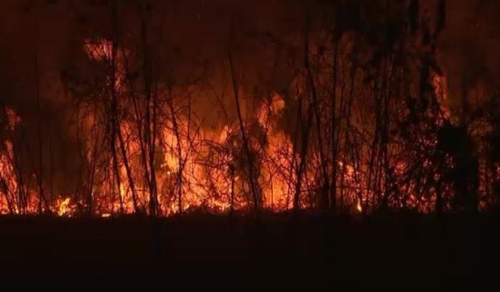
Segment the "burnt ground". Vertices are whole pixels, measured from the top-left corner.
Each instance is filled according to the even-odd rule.
[[[71,219],[40,217],[0,217],[0,277],[66,277],[87,279],[98,278],[244,279],[269,279],[288,280],[307,279],[326,283],[343,281],[352,288],[361,285],[389,284],[402,281],[412,285],[426,283],[456,284],[466,279],[496,275],[500,248],[498,236],[500,220],[492,216],[483,216],[474,220],[450,216],[441,220],[429,217],[394,215],[389,217],[364,219],[343,217],[327,218],[305,215],[294,221],[289,215],[265,215],[259,223],[248,217],[194,215],[181,218],[158,219],[154,221],[143,218],[129,217],[102,219]]]

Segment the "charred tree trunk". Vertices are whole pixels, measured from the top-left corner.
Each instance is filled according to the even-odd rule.
[[[148,117],[148,127],[146,131],[148,147],[149,159],[149,185],[150,190],[149,211],[152,216],[157,216],[159,213],[159,207],[157,185],[155,166],[155,147],[157,127],[157,97],[155,93],[152,99],[152,112],[152,117]],[[148,109],[149,108],[149,101],[148,102]],[[147,109],[149,113],[151,110]]]
[[[123,198],[121,192],[121,181],[118,161],[117,146],[117,139],[119,128],[118,103],[116,89],[116,84],[117,80],[116,75],[117,67],[116,60],[117,26],[117,12],[116,1],[112,1],[111,13],[111,17],[113,24],[113,34],[114,39],[112,41],[112,54],[110,62],[110,89],[111,101],[110,105],[109,118],[111,134],[110,137],[110,144],[113,162],[113,169],[117,185],[120,207],[120,213],[123,214],[124,210]]]
[[[337,40],[334,45],[334,52],[332,84],[332,100],[331,127],[332,167],[332,174],[331,183],[330,198],[325,200],[325,204],[332,208],[333,212],[337,212],[337,175],[338,141],[337,137],[339,136],[338,133],[339,129],[337,126],[337,110],[336,106],[337,100],[337,82],[338,61],[339,41]]]
[[[380,108],[379,85],[377,79],[375,82],[374,94],[375,98],[375,126],[374,124],[375,130],[373,138],[371,145],[371,151],[370,158],[368,162],[369,163],[367,183],[366,190],[367,188],[367,194],[372,193],[372,198],[371,202],[373,207],[376,205],[374,201],[378,191],[376,187],[377,179],[377,167],[376,160],[377,158],[380,134]],[[368,205],[369,201],[367,197],[366,206],[363,206],[363,212],[366,213],[368,209]]]
[[[146,96],[146,102],[142,104],[139,95],[141,94],[136,91],[136,87],[133,78],[128,78],[132,101],[135,119],[140,152],[141,161],[144,173],[144,180],[148,185],[150,200],[150,204],[156,200],[151,200],[152,194],[156,194],[152,181],[152,172],[154,168],[150,162],[149,152],[151,151],[151,137],[150,128],[151,119],[149,106],[150,96],[149,92],[150,84],[148,76],[146,72],[146,65],[144,65],[145,69],[143,75],[145,80],[144,80]],[[128,59],[122,47],[121,54],[124,61],[125,72],[127,76],[131,76],[134,74],[128,66]],[[155,214],[156,207],[150,208],[149,209],[151,215]],[[145,59],[144,63],[146,63]]]
[[[158,192],[155,165],[156,140],[157,124],[157,98],[156,93],[153,98],[153,108],[152,113],[153,111],[151,126],[151,130],[149,130],[149,156],[150,178],[149,182],[150,184],[150,211],[154,216],[159,214]]]
[[[114,188],[113,192],[117,190],[118,190],[118,194],[120,207],[120,213],[122,214],[124,213],[124,209],[123,200],[121,192],[121,181],[119,169],[118,158],[116,143],[117,129],[116,131],[115,123],[113,115],[114,115],[114,111],[112,109],[111,113],[112,117],[111,118],[111,122],[110,131],[111,131],[109,139],[110,143],[110,150],[112,155],[113,165],[113,172],[116,182],[116,188]],[[110,108],[114,108],[113,104]]]
[[[176,184],[178,200],[178,206],[179,214],[182,214],[183,210],[182,204],[183,194],[183,189],[182,184],[183,176],[184,162],[182,150],[181,140],[178,123],[173,103],[173,96],[170,94],[168,102],[168,105],[171,113],[173,126],[174,134],[176,138],[176,148],[178,159],[178,168],[176,178]]]
[[[42,126],[41,109],[40,92],[38,62],[38,53],[36,48],[35,50],[35,83],[36,105],[38,113],[37,133],[38,137],[38,173],[36,176],[38,187],[39,194],[38,211],[40,215],[44,210],[44,204],[45,206],[45,210],[46,212],[50,211],[48,205],[45,195],[43,184],[44,176],[44,169],[43,157]]]
[[[300,160],[296,172],[297,181],[296,182],[293,205],[294,214],[298,214],[300,207],[300,198],[303,178],[306,167],[307,156],[309,145],[309,141],[310,133],[313,121],[312,120],[314,116],[314,105],[309,101],[307,108],[307,114],[305,124],[302,128],[298,125],[297,129],[300,129],[301,138],[299,146],[299,156]],[[311,70],[310,72],[309,47],[309,26],[307,18],[304,33],[304,67],[306,71],[307,87],[313,92],[312,95],[317,97],[316,89]],[[302,117],[303,96],[299,96],[299,117]]]
[[[118,69],[118,41],[119,37],[118,26],[118,10],[116,1],[112,1],[111,16],[113,27],[113,38],[111,56],[111,76],[110,80],[111,94],[111,100],[112,140],[113,153],[114,158],[117,158],[116,147],[118,146],[120,151],[125,169],[132,198],[134,210],[136,213],[138,211],[137,196],[134,180],[127,155],[125,143],[120,127],[118,91],[117,85],[118,77],[117,79]],[[119,174],[118,161],[116,159],[115,166],[115,171],[118,178],[117,181],[119,184]],[[120,205],[121,211],[123,214],[123,196],[120,192]],[[116,145],[117,138],[119,144]],[[120,189],[120,184],[117,185]]]
[[[228,55],[234,95],[235,100],[238,119],[243,142],[243,146],[247,160],[250,184],[255,212],[258,216],[260,213],[261,195],[258,191],[256,184],[254,166],[253,162],[254,158],[251,153],[249,141],[246,132],[242,115],[241,110],[239,98],[239,90],[235,72],[231,52],[230,50]]]
[[[311,108],[313,109],[316,129],[316,138],[318,143],[317,147],[319,152],[320,161],[320,168],[322,180],[320,194],[320,208],[327,210],[330,206],[329,198],[330,188],[330,180],[328,170],[328,160],[325,154],[325,144],[323,140],[323,136],[321,115],[321,111],[319,106],[320,100],[319,100],[316,86],[310,64],[309,47],[309,19],[307,19],[305,35],[305,58],[304,67],[306,71],[308,85],[311,92],[312,102]],[[332,120],[335,121],[335,92],[333,95],[333,111]],[[333,138],[334,136],[334,121],[331,129]],[[333,160],[333,169],[336,169],[335,162]],[[333,150],[334,143],[331,146]],[[333,181],[336,180],[332,178],[332,185]]]
[[[134,180],[132,172],[127,155],[124,141],[123,136],[119,127],[119,125],[116,130],[116,134],[118,138],[120,148],[124,166],[126,171],[127,177],[128,180],[132,198],[134,210],[136,213],[138,210],[137,197],[136,190]]]
[[[380,208],[383,212],[387,211],[388,207],[389,198],[390,192],[390,188],[389,184],[391,173],[390,174],[389,153],[388,155],[389,147],[389,100],[389,92],[391,85],[390,68],[388,70],[389,56],[384,57],[383,74],[383,79],[381,93],[382,97],[381,120],[381,134],[380,147],[381,151],[380,156],[380,160],[382,172],[384,175],[379,178],[383,180],[383,186],[378,187],[383,194],[380,202]]]
[[[142,11],[141,20],[141,38],[143,54],[143,72],[144,90],[146,99],[145,110],[144,144],[148,147],[143,152],[143,159],[145,164],[147,179],[149,186],[149,212],[150,216],[157,216],[159,213],[159,206],[157,190],[157,185],[155,167],[155,152],[157,125],[157,108],[158,98],[156,90],[153,87],[153,63],[152,56],[148,42],[147,13],[146,3],[141,6]]]

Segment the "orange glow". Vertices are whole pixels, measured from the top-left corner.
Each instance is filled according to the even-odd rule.
[[[71,203],[71,201],[69,197],[62,199],[57,199],[55,202],[55,209],[58,216],[71,217],[74,215],[74,209],[75,205]]]
[[[434,88],[434,92],[437,98],[437,100],[440,104],[441,110],[442,110],[444,114],[446,119],[450,119],[451,117],[451,113],[449,108],[447,104],[448,100],[447,93],[447,87],[446,78],[445,76],[441,76],[435,73],[432,79],[432,84]]]
[[[92,214],[105,217],[121,213],[148,212],[152,190],[156,188],[159,214],[167,216],[176,213],[199,209],[215,212],[226,212],[232,209],[241,210],[248,208],[252,200],[251,176],[248,172],[248,159],[242,145],[241,129],[236,121],[220,121],[219,127],[211,128],[190,119],[192,113],[186,114],[187,106],[180,101],[170,101],[173,89],[163,96],[161,103],[151,105],[141,92],[132,94],[125,77],[126,65],[122,50],[113,47],[113,42],[102,40],[98,42],[86,42],[83,47],[89,59],[101,62],[114,62],[113,78],[106,76],[106,86],[115,90],[105,90],[102,98],[106,107],[99,109],[97,105],[81,119],[84,151],[87,165],[94,167],[90,195],[92,202]],[[435,192],[426,197],[419,196],[418,182],[412,181],[404,182],[404,186],[397,190],[405,202],[391,199],[389,175],[377,174],[383,178],[375,187],[368,165],[360,160],[367,160],[373,150],[362,147],[348,159],[344,158],[331,163],[331,157],[320,158],[317,144],[311,147],[300,184],[297,170],[301,159],[296,148],[298,144],[279,122],[291,102],[297,102],[297,97],[293,95],[291,100],[274,93],[260,101],[253,112],[248,112],[243,127],[250,133],[254,128],[256,133],[248,134],[248,147],[257,156],[255,183],[264,208],[276,211],[284,211],[293,208],[294,196],[298,189],[299,207],[316,204],[318,193],[322,192],[317,171],[323,163],[322,159],[330,159],[329,163],[337,167],[337,186],[343,206],[358,212],[370,212],[373,208],[377,197],[389,196],[390,206],[414,208],[424,212],[430,211],[435,201]],[[7,139],[0,155],[0,214],[39,213],[39,195],[35,188],[26,191],[26,202],[21,202],[22,192],[15,166],[15,153],[13,143]],[[48,198],[49,209],[59,216],[75,217],[81,209],[90,208],[86,200],[55,194],[55,198]],[[118,109],[123,112],[116,120],[117,135],[114,156],[110,153],[108,125],[99,124],[107,117],[110,91],[116,95]],[[155,140],[145,147],[145,132],[144,112],[153,108],[168,117],[156,121]],[[436,95],[448,119],[451,112],[444,105],[447,99],[445,78],[435,75],[432,80]],[[390,162],[394,167],[392,175],[402,182],[410,165],[408,158],[394,158]],[[12,131],[20,120],[13,110],[7,109],[8,127]],[[358,121],[353,121],[362,132],[371,128]],[[389,155],[396,157],[397,148],[390,145]],[[421,141],[432,148],[437,141]],[[303,88],[299,85],[297,91],[302,94]],[[104,151],[96,146],[107,145]],[[154,180],[150,178],[154,169]],[[366,157],[353,158],[357,155]],[[431,162],[425,161],[426,167]]]
[[[241,133],[236,121],[221,125],[220,130],[194,126],[187,116],[181,114],[172,119],[160,123],[156,145],[158,168],[155,172],[160,214],[167,215],[202,207],[215,212],[225,212],[231,209],[245,209],[250,202],[251,190],[245,161],[240,161],[243,157],[239,140]],[[127,214],[142,210],[147,210],[151,194],[144,173],[145,160],[141,155],[142,147],[140,134],[133,118],[119,120],[119,130],[122,137],[124,150],[116,149],[117,161],[107,153],[102,153],[94,147],[108,137],[97,130],[96,126],[101,118],[97,112],[86,112],[82,122],[83,129],[88,135],[84,141],[87,162],[91,165],[96,159],[102,159],[102,165],[95,169],[92,189],[93,213],[104,218],[120,212]],[[263,207],[277,211],[292,209],[294,192],[297,184],[297,162],[299,158],[289,134],[279,128],[278,120],[287,104],[283,97],[276,93],[263,100],[245,123],[245,127],[258,126],[267,140],[264,144],[259,137],[250,136],[249,145],[261,157],[256,182],[262,197]],[[125,65],[121,52],[110,41],[102,40],[98,42],[85,42],[84,49],[90,59],[97,61],[114,62],[115,83],[107,85],[114,87],[119,101],[119,107],[132,108],[127,95],[127,85],[124,77]],[[0,153],[0,167],[10,190],[1,194],[0,207],[2,213],[19,213],[17,198],[17,179],[12,162],[13,158],[12,145],[7,141],[7,153]],[[87,207],[84,200],[77,202],[67,197],[60,196],[49,201],[50,208],[59,216],[75,216],[77,211]],[[301,191],[299,205],[304,207],[315,181],[314,167],[305,171],[300,187]],[[352,188],[360,188],[362,179],[360,171],[347,164],[344,182]],[[344,199],[361,211],[362,207],[356,191],[348,190]],[[27,211],[37,213],[38,194],[31,189]],[[11,110],[9,122],[12,129],[18,119]],[[170,112],[171,108],[159,107],[160,111]],[[114,169],[115,162],[118,168],[117,175]]]
[[[362,208],[360,201],[358,200],[357,204],[356,205],[356,210],[361,213],[363,209]]]

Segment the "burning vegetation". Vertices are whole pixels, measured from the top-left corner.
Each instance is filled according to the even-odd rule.
[[[152,216],[164,216],[198,210],[217,213],[299,210],[306,208],[368,214],[396,209],[408,209],[420,212],[475,212],[497,207],[500,156],[497,124],[500,117],[495,88],[481,85],[482,95],[473,103],[471,97],[478,84],[464,81],[460,97],[450,96],[447,74],[438,61],[440,38],[447,25],[445,0],[409,1],[318,1],[314,6],[297,1],[289,5],[303,8],[288,16],[301,25],[292,32],[280,35],[248,28],[229,19],[226,39],[214,64],[192,62],[190,70],[176,65],[182,54],[170,53],[166,10],[175,8],[152,1],[108,1],[71,7],[76,16],[74,48],[57,81],[62,85],[72,118],[67,130],[77,150],[71,155],[78,167],[76,178],[62,179],[68,192],[58,193],[43,156],[51,146],[43,137],[49,135],[40,124],[37,143],[27,145],[17,129],[25,121],[5,103],[0,112],[0,213],[5,214],[32,214],[51,213],[60,216],[110,216],[116,214],[146,213]],[[266,49],[252,53],[265,55],[267,71],[250,78],[246,68],[252,61],[244,37],[252,38]],[[105,21],[93,23],[81,15],[89,9],[97,9]]]

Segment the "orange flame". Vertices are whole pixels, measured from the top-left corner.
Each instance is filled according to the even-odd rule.
[[[168,112],[176,118],[158,122],[158,136],[155,142],[154,165],[149,165],[141,155],[144,147],[141,142],[145,133],[139,133],[135,118],[119,118],[118,126],[124,148],[115,161],[94,146],[106,139],[105,134],[93,130],[100,118],[97,113],[88,113],[82,121],[84,127],[88,134],[84,143],[88,165],[96,165],[91,193],[93,213],[103,217],[108,217],[119,212],[128,213],[147,209],[150,198],[150,187],[144,173],[147,168],[154,168],[160,213],[168,215],[195,208],[206,208],[220,212],[236,209],[245,209],[249,204],[250,182],[249,175],[243,168],[248,162],[244,160],[240,152],[241,145],[236,142],[241,134],[237,124],[229,122],[220,126],[220,130],[207,129],[199,125],[194,126],[188,115],[174,114],[174,110],[163,105],[155,105],[158,111]],[[265,137],[265,142],[250,134],[249,145],[260,157],[257,181],[262,198],[263,207],[278,211],[288,210],[293,207],[293,198],[298,182],[297,163],[299,159],[290,134],[279,128],[278,121],[289,104],[280,94],[274,94],[268,99],[264,99],[250,118],[245,121],[245,128],[258,127]],[[0,213],[37,213],[38,197],[35,190],[29,190],[27,202],[21,202],[18,175],[14,166],[15,154],[12,142],[7,140],[0,154]],[[345,205],[359,212],[370,210],[370,205],[374,198],[373,191],[367,188],[367,166],[339,160],[338,165],[341,186],[344,190],[342,199]],[[115,84],[108,83],[119,95],[119,107],[125,111],[131,108],[124,77],[125,61],[116,51],[113,42],[102,40],[98,42],[85,42],[84,49],[90,59],[97,61],[115,61]],[[78,211],[87,207],[85,202],[59,196],[50,200],[50,209],[59,216],[75,216]],[[322,163],[317,155],[313,155],[311,166],[306,169],[299,191],[305,193],[314,192],[316,169]],[[410,183],[407,191],[406,206],[430,206],[433,199],[420,198],[413,194],[416,183]],[[446,100],[445,77],[434,76],[433,83],[440,100]],[[8,128],[12,131],[20,120],[13,110],[7,110]],[[408,164],[403,161],[396,161],[395,174],[402,175]],[[301,193],[299,203],[302,207],[307,200],[314,201]]]

